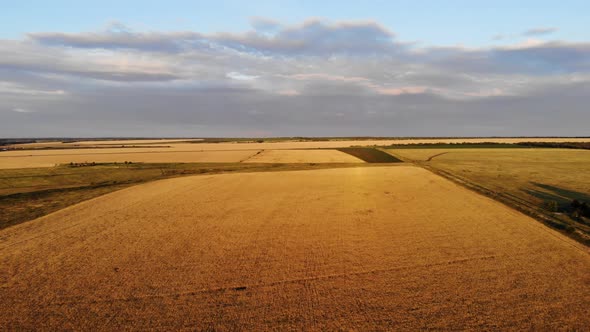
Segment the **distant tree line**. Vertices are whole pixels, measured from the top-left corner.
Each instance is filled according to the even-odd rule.
[[[71,167],[81,167],[94,166],[99,165],[95,162],[81,162],[83,163],[70,162],[69,165]],[[123,165],[124,164],[126,165],[133,164],[133,162],[129,161],[124,161]],[[117,165],[119,163],[115,162],[113,164]]]
[[[83,167],[92,166],[96,166],[96,162],[86,162],[80,163],[70,162],[69,166],[72,167]]]
[[[521,142],[516,144],[518,145],[531,147],[554,148],[580,149],[590,149],[590,142]]]
[[[0,139],[0,146],[3,146],[16,144],[35,143],[36,141],[37,140],[29,139]]]

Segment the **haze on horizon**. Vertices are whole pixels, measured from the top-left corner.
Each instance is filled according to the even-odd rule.
[[[133,136],[140,137],[309,136],[589,136],[590,132],[590,27],[587,21],[590,3],[585,1],[521,1],[500,1],[485,5],[467,1],[453,1],[451,5],[440,2],[374,1],[352,4],[333,1],[197,1],[169,1],[156,5],[138,1],[78,3],[64,0],[47,3],[42,1],[5,5],[0,33],[0,137],[60,137]]]

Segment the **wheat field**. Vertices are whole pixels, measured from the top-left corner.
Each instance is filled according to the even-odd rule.
[[[381,330],[452,329],[581,330],[590,325],[588,310],[590,299],[590,255],[587,248],[492,200],[469,191],[423,169],[410,166],[388,166],[280,172],[193,176],[152,182],[118,191],[59,211],[39,219],[0,231],[0,325],[8,329],[37,329],[122,330],[126,329],[255,330]]]
[[[28,155],[24,154],[16,155],[0,154],[0,169],[32,168],[41,167],[50,167],[72,163],[122,163],[128,161],[132,162],[155,163],[209,163],[216,162],[220,163],[239,162],[243,161],[255,155],[259,151],[255,150],[215,151],[178,152],[170,150],[165,150],[157,152],[147,152],[143,149],[132,149],[135,151],[127,151],[133,148],[125,149],[101,149],[89,151],[85,149],[74,150],[17,151],[20,152],[43,152],[41,153],[32,153]]]

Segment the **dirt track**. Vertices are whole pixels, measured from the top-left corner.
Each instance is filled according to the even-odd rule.
[[[65,329],[203,329],[232,330],[305,329],[309,330],[442,329],[587,329],[590,325],[590,255],[587,249],[532,220],[485,197],[478,196],[420,168],[404,166],[198,176],[160,181],[125,189],[0,232],[0,326],[10,329],[28,328]]]

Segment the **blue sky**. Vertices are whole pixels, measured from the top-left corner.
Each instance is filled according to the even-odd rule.
[[[560,40],[582,41],[589,39],[590,27],[588,20],[590,1],[473,1],[461,0],[439,1],[388,1],[384,0],[350,1],[270,1],[135,1],[71,1],[66,0],[46,1],[25,1],[3,0],[2,5],[2,14],[0,38],[16,39],[29,32],[48,31],[74,32],[95,30],[114,20],[139,29],[170,31],[191,30],[206,32],[229,31],[242,31],[248,29],[250,17],[265,17],[293,24],[311,17],[318,17],[333,20],[357,20],[368,19],[377,21],[399,35],[403,40],[420,42],[431,45],[448,45],[463,44],[469,46],[479,46],[498,43],[490,38],[499,34],[508,36],[517,35],[528,29],[539,27],[556,27],[560,29],[550,36]]]
[[[61,136],[192,136],[502,136],[551,135],[590,136],[590,46],[589,1],[287,1],[54,1],[0,1],[0,137]]]

